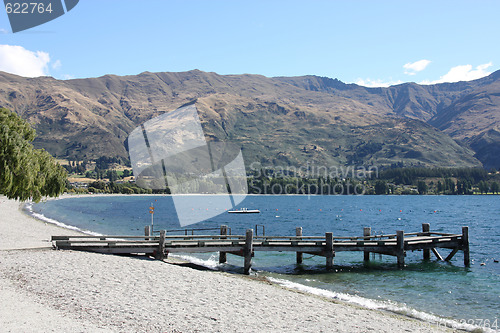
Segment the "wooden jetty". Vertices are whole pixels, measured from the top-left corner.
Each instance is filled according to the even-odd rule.
[[[326,257],[326,268],[332,268],[336,252],[345,251],[360,251],[364,253],[364,260],[368,262],[370,253],[396,256],[398,267],[404,268],[406,251],[423,250],[423,260],[429,260],[431,251],[438,260],[450,261],[460,249],[464,254],[464,266],[470,266],[468,227],[462,227],[462,234],[431,232],[429,224],[423,223],[421,232],[405,233],[401,230],[389,235],[371,235],[371,228],[364,228],[363,236],[349,237],[334,236],[332,232],[326,232],[324,236],[302,236],[302,228],[297,228],[295,236],[263,236],[254,235],[254,229],[248,229],[245,235],[230,235],[228,226],[221,226],[219,235],[167,235],[166,230],[161,230],[159,236],[152,236],[148,225],[145,229],[145,236],[52,236],[53,248],[88,251],[115,254],[142,254],[149,255],[161,260],[165,258],[170,253],[196,253],[219,252],[219,263],[226,263],[228,253],[244,257],[244,274],[249,274],[251,267],[251,259],[257,251],[289,251],[297,253],[296,258],[298,264],[302,263],[304,253]],[[437,248],[452,250],[444,260]]]

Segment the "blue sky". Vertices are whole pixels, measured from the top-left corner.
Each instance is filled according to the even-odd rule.
[[[230,1],[116,0],[80,0],[79,4],[70,12],[50,22],[23,32],[12,33],[5,11],[0,10],[0,70],[28,76],[50,75],[60,79],[102,76],[109,73],[120,75],[136,74],[146,71],[183,71],[197,69],[225,74],[241,74],[246,73],[276,76],[319,75],[370,86],[395,84],[404,82],[433,83],[475,79],[500,69],[500,46],[498,34],[500,30],[500,1],[477,0],[473,1],[318,1],[280,1],[276,0]]]

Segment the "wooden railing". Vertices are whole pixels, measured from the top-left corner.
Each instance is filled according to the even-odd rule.
[[[464,263],[467,267],[470,263],[469,252],[468,227],[462,227],[462,234],[453,234],[437,232],[431,232],[428,224],[422,224],[422,232],[405,233],[398,230],[396,234],[380,235],[370,235],[371,228],[364,228],[362,236],[335,236],[329,231],[323,236],[302,236],[302,228],[296,228],[296,236],[255,236],[253,229],[248,229],[245,235],[229,235],[227,226],[221,226],[219,235],[168,235],[165,230],[161,230],[158,236],[149,235],[149,229],[144,236],[122,236],[118,235],[108,236],[52,236],[52,241],[55,248],[81,250],[110,253],[145,254],[154,256],[158,259],[162,259],[170,253],[220,252],[219,262],[224,263],[227,259],[227,253],[245,256],[245,272],[249,273],[251,258],[255,251],[292,251],[297,253],[297,263],[302,263],[302,253],[308,253],[326,257],[326,264],[328,268],[332,267],[335,252],[346,251],[364,251],[364,259],[368,262],[370,253],[376,253],[397,256],[398,267],[403,267],[406,251],[423,250],[424,260],[429,260],[431,250],[439,260],[449,261],[461,249],[464,253]],[[453,250],[444,260],[436,248],[447,248]]]

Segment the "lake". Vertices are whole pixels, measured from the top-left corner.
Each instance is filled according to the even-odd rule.
[[[294,236],[296,227],[303,227],[303,235],[322,235],[330,231],[336,236],[362,236],[364,227],[371,227],[373,234],[392,234],[399,230],[410,232],[421,231],[421,223],[430,223],[431,231],[454,233],[461,233],[461,226],[469,226],[471,267],[465,268],[461,251],[448,263],[437,261],[433,256],[429,262],[422,261],[422,252],[408,252],[405,261],[406,267],[401,270],[397,268],[396,257],[372,255],[369,263],[365,263],[361,252],[340,252],[336,254],[334,270],[326,271],[325,258],[305,254],[302,266],[295,263],[295,253],[274,253],[256,252],[252,267],[257,273],[268,277],[276,283],[325,296],[360,304],[367,307],[385,309],[406,314],[432,322],[447,318],[450,324],[460,328],[459,322],[473,323],[478,326],[499,326],[500,292],[500,263],[494,261],[500,260],[500,196],[284,196],[257,195],[248,197],[238,206],[261,210],[260,214],[227,214],[224,210],[217,211],[217,196],[192,196],[195,208],[191,208],[194,215],[198,209],[220,214],[205,221],[188,226],[188,228],[217,228],[222,224],[229,225],[233,234],[244,234],[246,229],[253,228],[261,235],[264,227],[266,235]],[[28,210],[39,218],[99,234],[143,235],[144,226],[151,223],[150,204],[155,206],[154,228],[171,230],[180,228],[171,196],[99,196],[54,200],[29,206]],[[218,254],[183,255],[185,259],[216,269],[238,272],[242,272],[243,258],[228,255],[228,264],[217,265]],[[449,254],[447,249],[439,249],[443,257]],[[196,233],[219,233],[215,230]]]

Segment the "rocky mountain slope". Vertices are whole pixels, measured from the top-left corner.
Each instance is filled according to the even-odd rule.
[[[49,77],[25,78],[0,72],[0,106],[12,109],[33,124],[39,134],[35,144],[60,157],[75,158],[95,158],[103,155],[127,157],[126,138],[133,129],[149,119],[195,100],[208,140],[230,140],[241,144],[247,165],[258,161],[265,166],[312,165],[334,166],[351,165],[357,166],[384,165],[401,162],[405,165],[442,166],[479,166],[498,167],[499,123],[498,72],[477,81],[425,86],[411,83],[385,88],[367,88],[331,79],[313,76],[269,78],[257,75],[221,75],[194,70],[180,73],[143,73],[132,76],[107,75],[103,77],[61,81]]]

